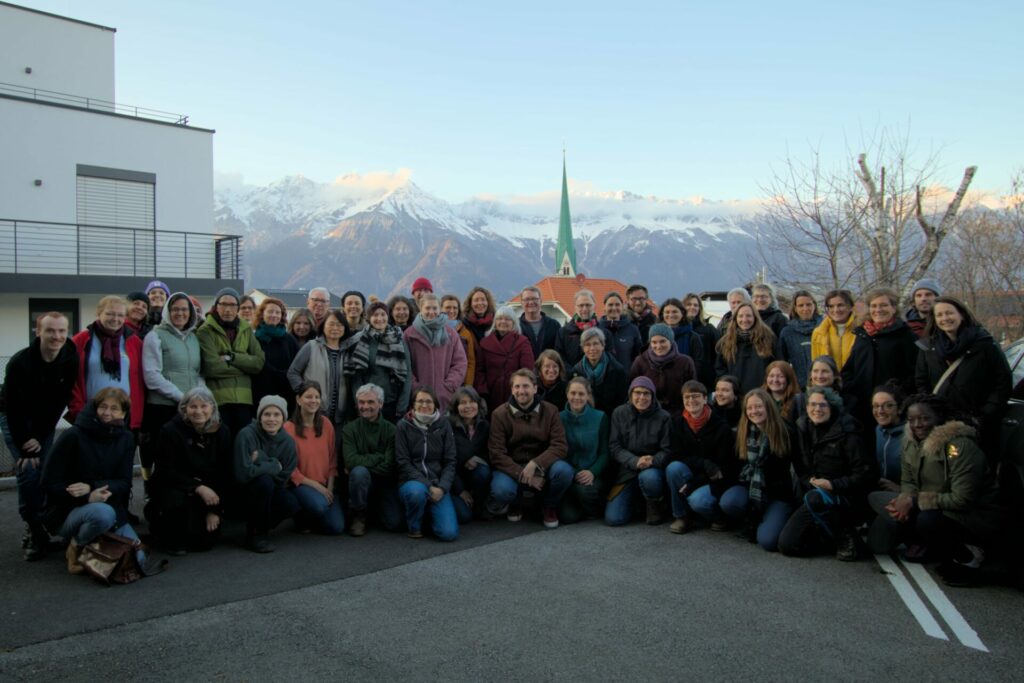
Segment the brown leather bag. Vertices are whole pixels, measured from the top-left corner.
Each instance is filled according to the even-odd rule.
[[[144,575],[138,563],[136,551],[143,549],[140,541],[106,531],[96,539],[79,550],[78,562],[90,576],[107,585],[114,584],[128,584],[141,579]]]

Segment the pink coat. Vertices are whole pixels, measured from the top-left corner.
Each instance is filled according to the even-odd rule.
[[[427,386],[434,390],[438,397],[442,414],[446,410],[452,395],[462,386],[467,370],[467,359],[461,340],[454,330],[446,326],[445,331],[448,339],[446,343],[438,347],[431,347],[428,341],[413,325],[405,331],[404,336],[411,359],[413,392],[420,386]]]
[[[489,405],[493,409],[502,403],[507,402],[511,395],[510,380],[512,373],[522,368],[533,369],[535,360],[529,339],[524,335],[511,332],[498,339],[496,333],[487,334],[480,343],[477,353],[476,375],[474,383],[478,392],[487,399]]]

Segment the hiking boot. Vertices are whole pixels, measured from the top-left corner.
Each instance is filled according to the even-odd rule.
[[[32,528],[30,527],[27,533],[27,537],[23,539],[23,556],[25,561],[37,561],[44,558],[49,545],[49,535],[40,527]]]
[[[710,527],[711,530],[717,532],[724,532],[729,530],[730,526],[728,520],[721,518],[716,518],[711,522]]]
[[[859,557],[859,549],[856,537],[851,532],[847,532],[838,537],[837,542],[836,558],[841,561],[848,562],[856,561]]]
[[[674,534],[684,534],[691,530],[692,525],[688,519],[684,517],[685,518],[678,518],[674,519],[669,528],[670,532]]]
[[[510,522],[516,523],[522,521],[522,511],[521,506],[517,505],[509,505],[507,510],[506,519]]]
[[[545,507],[543,510],[543,523],[546,528],[551,529],[556,529],[559,525],[559,520],[556,507]]]
[[[355,511],[350,527],[349,533],[354,537],[360,537],[366,534],[366,515],[365,511]]]
[[[661,503],[660,499],[656,500],[647,499],[646,502],[646,514],[645,518],[648,525],[656,525],[661,524],[664,520],[661,510]]]
[[[421,529],[415,528],[410,528],[407,532],[407,537],[411,539],[421,539],[424,537],[423,533]]]
[[[252,534],[246,538],[245,547],[254,552],[262,554],[270,553],[275,551],[275,546],[269,540],[268,534]]]

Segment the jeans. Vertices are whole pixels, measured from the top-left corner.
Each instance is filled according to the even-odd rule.
[[[642,494],[643,498],[649,501],[659,500],[664,496],[665,474],[661,468],[652,467],[641,471],[638,476],[625,483],[621,491],[609,501],[605,510],[605,523],[611,526],[619,526],[628,523],[638,507],[639,499],[638,493]]]
[[[571,465],[563,460],[556,460],[548,470],[541,493],[543,506],[556,508],[571,484],[575,473]],[[504,507],[516,501],[528,486],[518,482],[508,475],[502,472],[494,472],[491,479],[490,496],[496,507]]]
[[[376,507],[382,526],[389,531],[395,531],[401,528],[403,515],[396,482],[392,479],[373,474],[364,466],[353,467],[348,476],[349,504],[353,513],[365,513],[372,507]]]
[[[484,502],[490,487],[491,477],[491,469],[489,465],[479,463],[472,471],[460,466],[452,485],[451,492],[457,516],[460,523],[469,523],[473,517],[473,510],[462,498],[460,494],[464,491],[468,490],[473,498],[474,506],[479,508]]]
[[[451,493],[445,493],[438,503],[430,500],[428,486],[419,481],[411,480],[402,484],[399,490],[399,495],[404,506],[408,528],[410,532],[421,530],[423,518],[427,510],[427,505],[429,501],[432,531],[440,541],[456,541],[460,532]]]
[[[40,516],[44,506],[45,493],[41,483],[41,477],[44,460],[52,445],[54,438],[53,432],[41,443],[41,451],[35,455],[22,452],[19,445],[15,444],[9,428],[6,414],[0,411],[0,431],[3,435],[7,448],[11,455],[16,473],[16,479],[18,494],[18,510],[22,519],[34,529],[41,529],[42,525]],[[39,458],[39,465],[34,467],[26,461],[23,468],[19,470],[17,463],[19,459],[35,458]]]
[[[310,486],[301,485],[292,490],[301,508],[300,513],[323,533],[329,535],[338,535],[344,531],[344,518],[340,498],[336,495],[330,505],[324,495]]]
[[[248,534],[265,534],[285,519],[297,515],[301,506],[293,492],[281,486],[269,474],[263,474],[244,484],[247,530]]]
[[[691,469],[684,463],[680,461],[674,461],[667,466],[665,473],[673,517],[677,519],[686,518],[690,512],[690,508],[687,496],[679,492],[680,488],[690,482],[693,477]]]
[[[96,502],[83,505],[74,509],[70,512],[58,531],[58,535],[69,541],[73,540],[80,546],[88,544],[105,532],[109,531],[134,540],[140,539],[130,524],[125,524],[115,529],[117,522],[117,515],[115,509],[106,503]],[[145,565],[146,555],[142,550],[138,550],[136,554],[137,560],[141,565]]]
[[[713,493],[710,485],[702,485],[687,496],[687,503],[690,509],[694,511],[699,516],[709,521],[713,521],[719,512],[718,504],[719,500]]]
[[[778,549],[778,540],[782,530],[793,511],[794,507],[792,503],[785,501],[768,501],[765,505],[759,520],[750,517],[754,514],[748,509],[749,497],[748,487],[744,485],[734,485],[724,492],[720,500],[721,509],[727,516],[737,519],[748,519],[753,522],[757,522],[756,539],[758,544],[767,551],[773,552]]]

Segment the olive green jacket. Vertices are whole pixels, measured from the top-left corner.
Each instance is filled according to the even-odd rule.
[[[205,323],[195,332],[200,346],[202,362],[202,374],[218,405],[229,404],[252,404],[251,377],[257,375],[264,366],[264,353],[250,325],[244,320],[240,320],[239,327],[233,344],[229,343],[227,334],[211,314],[207,314]]]

